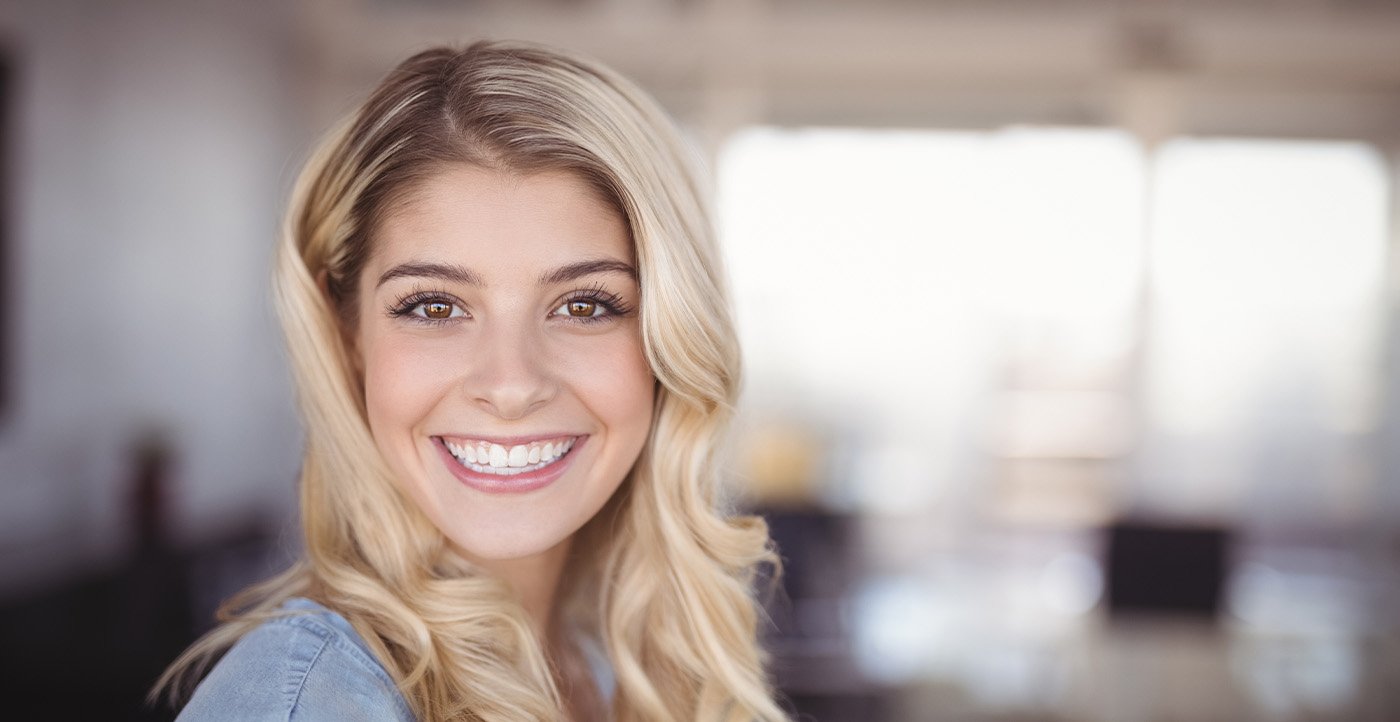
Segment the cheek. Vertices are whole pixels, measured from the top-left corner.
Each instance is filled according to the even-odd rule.
[[[653,406],[655,381],[641,348],[640,338],[633,333],[608,341],[603,347],[591,349],[589,353],[576,355],[570,365],[569,373],[585,402],[612,434],[630,439],[632,444],[639,451],[649,429]]]
[[[400,340],[370,337],[361,346],[367,414],[376,443],[388,454],[395,446],[411,442],[413,428],[425,417],[443,392],[443,380],[423,370],[433,367],[433,358],[419,346]]]
[[[630,363],[625,369],[625,377],[618,380],[619,385],[625,385],[626,392],[619,394],[619,412],[624,414],[641,430],[640,434],[643,438],[649,430],[654,407],[655,379],[641,349],[637,348]]]

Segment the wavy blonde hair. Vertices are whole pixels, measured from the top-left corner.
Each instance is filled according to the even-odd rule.
[[[752,589],[757,568],[777,563],[762,519],[726,516],[719,507],[717,452],[739,392],[739,358],[716,246],[702,203],[700,186],[675,129],[651,99],[622,77],[591,61],[532,45],[482,42],[460,50],[439,47],[417,54],[394,69],[362,106],[313,155],[296,185],[276,263],[275,289],[308,434],[300,487],[306,557],[291,569],[240,594],[220,608],[221,625],[195,644],[169,668],[156,687],[181,698],[215,657],[294,595],[311,596],[346,617],[376,652],[421,720],[558,720],[566,715],[549,652],[506,587],[450,555],[444,537],[394,484],[367,426],[362,381],[347,347],[358,279],[380,220],[430,175],[458,162],[523,173],[557,169],[576,173],[616,207],[629,226],[639,269],[643,347],[658,386],[650,437],[627,479],[600,513],[581,530],[563,588],[571,626],[603,642],[618,681],[611,710],[616,720],[786,720],[775,702],[756,637],[759,612]]]

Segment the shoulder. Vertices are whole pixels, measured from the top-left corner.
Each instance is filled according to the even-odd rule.
[[[414,720],[412,713],[391,678],[353,628],[342,616],[307,599],[295,598],[282,605],[287,615],[266,621],[240,639],[205,678],[178,719],[183,722],[242,720],[301,722],[373,720]]]

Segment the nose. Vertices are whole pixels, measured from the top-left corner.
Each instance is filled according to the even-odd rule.
[[[472,358],[465,381],[467,392],[477,405],[503,420],[518,420],[546,404],[554,397],[557,386],[547,367],[544,348],[537,332],[520,323],[499,323],[477,336],[478,345],[467,352]]]

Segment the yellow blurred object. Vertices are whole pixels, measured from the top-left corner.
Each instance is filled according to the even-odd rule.
[[[743,492],[750,501],[766,506],[807,506],[816,502],[819,494],[818,483],[818,472],[825,446],[813,433],[793,424],[767,423],[754,426],[745,437],[740,452],[740,473],[745,482]]]

